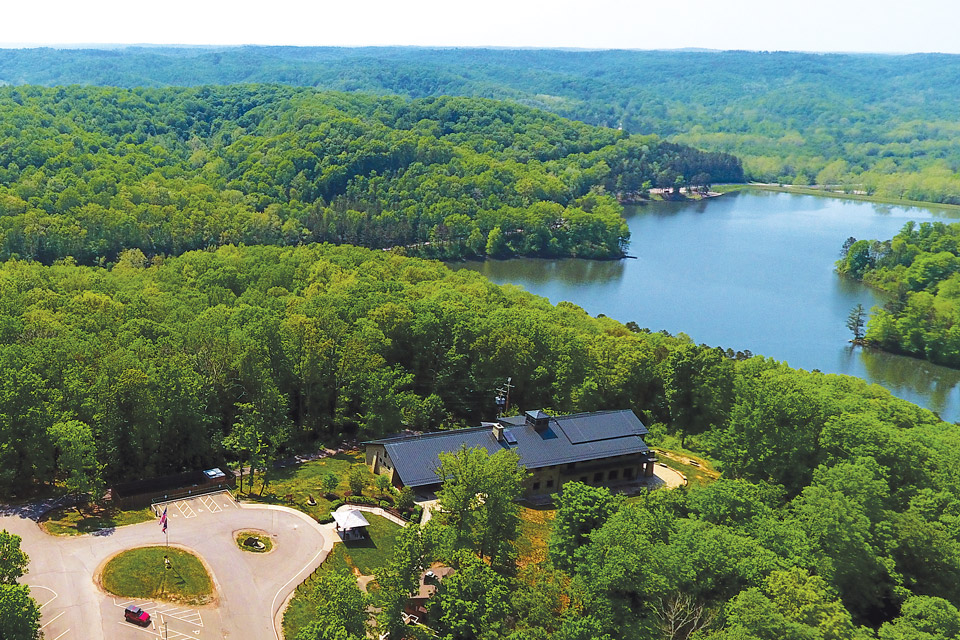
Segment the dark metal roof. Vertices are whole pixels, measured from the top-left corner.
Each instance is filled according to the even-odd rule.
[[[624,410],[576,414],[554,417],[542,414],[550,419],[548,427],[540,432],[526,422],[524,415],[501,419],[500,423],[507,426],[516,443],[496,439],[489,426],[379,440],[369,444],[383,444],[392,462],[404,485],[415,487],[438,483],[439,453],[455,452],[463,446],[470,448],[482,447],[492,454],[501,449],[514,449],[519,453],[521,463],[529,469],[569,463],[587,461],[650,451],[641,437],[649,432],[632,411]]]
[[[439,466],[439,453],[454,453],[464,446],[471,448],[481,447],[487,450],[491,455],[507,446],[495,440],[490,427],[478,427],[444,432],[432,433],[416,436],[377,441],[376,444],[383,444],[392,462],[404,485],[414,487],[436,484],[440,481],[436,471]]]

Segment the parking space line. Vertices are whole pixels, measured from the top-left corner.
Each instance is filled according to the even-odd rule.
[[[152,601],[148,601],[135,605],[154,616],[154,624],[157,624],[157,619],[160,618],[160,624],[162,624],[162,618],[166,617],[198,627],[203,628],[203,622],[202,615],[199,610],[181,607],[176,605],[169,605]],[[136,601],[126,601],[121,604],[114,597],[113,601],[116,606],[125,608],[129,604]]]
[[[58,615],[41,626],[41,629],[43,629],[47,626],[55,621],[63,615],[65,614],[65,611],[61,611]]]
[[[178,613],[158,612],[159,617],[167,617],[199,627],[203,627],[202,617],[199,611],[195,610],[187,610]]]
[[[216,502],[212,496],[201,496],[201,501],[207,508],[211,513],[214,513],[222,511],[222,507]]]
[[[193,637],[184,632],[171,629],[170,630],[168,626],[165,633],[170,635],[164,635],[164,640],[178,640],[181,638],[189,638]],[[198,635],[200,631],[194,631],[194,633]],[[162,626],[163,622],[161,621],[160,625]],[[158,632],[158,636],[160,635]],[[159,625],[158,630],[159,632]]]
[[[134,630],[138,630],[144,632],[153,637],[160,638],[164,638],[164,640],[180,640],[194,637],[182,632],[171,629],[167,629],[166,634],[162,634],[159,630],[155,631],[147,628],[139,627],[132,627]],[[118,621],[119,624],[129,628],[132,626],[128,623]]]
[[[56,591],[51,588],[43,586],[37,585],[27,585],[31,592],[35,589],[41,589],[49,591],[53,593],[53,597],[48,600],[38,607],[41,611],[45,607],[52,602],[57,599],[58,595]]]
[[[70,629],[68,629],[62,633],[52,640],[59,640],[64,637],[68,632],[69,634]]]
[[[188,502],[184,500],[180,500],[182,501],[175,502],[175,505],[181,513],[185,518],[191,518],[196,517],[196,514]]]

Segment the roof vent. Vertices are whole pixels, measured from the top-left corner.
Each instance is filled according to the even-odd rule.
[[[541,432],[547,429],[549,425],[550,415],[541,410],[534,411],[529,411],[525,412],[525,423],[528,425],[533,427],[536,431]]]

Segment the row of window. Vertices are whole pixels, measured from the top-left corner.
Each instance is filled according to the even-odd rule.
[[[616,481],[619,477],[619,470],[614,469],[607,472],[607,481]],[[634,468],[625,468],[623,471],[623,480],[631,480],[634,476]],[[603,482],[604,478],[604,471],[599,471],[594,473],[592,482],[597,483]],[[546,482],[546,489],[554,488],[554,480],[549,478]],[[538,491],[541,486],[541,482],[537,481],[532,484],[533,491]],[[582,483],[588,483],[588,476],[583,476],[578,480]]]

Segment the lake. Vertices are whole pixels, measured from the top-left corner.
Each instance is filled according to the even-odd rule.
[[[916,359],[852,347],[845,323],[850,310],[859,302],[867,309],[883,302],[882,295],[858,283],[837,276],[832,269],[846,237],[889,239],[909,220],[960,220],[960,211],[893,206],[833,198],[755,191],[730,194],[704,201],[689,203],[658,202],[628,209],[627,218],[632,236],[629,253],[638,258],[613,261],[515,259],[450,265],[475,270],[497,283],[514,283],[555,303],[567,299],[594,315],[602,313],[623,322],[633,321],[654,331],[685,332],[696,342],[773,357],[797,368],[858,376],[881,385],[896,395],[936,411],[947,421],[960,421],[960,372]]]

